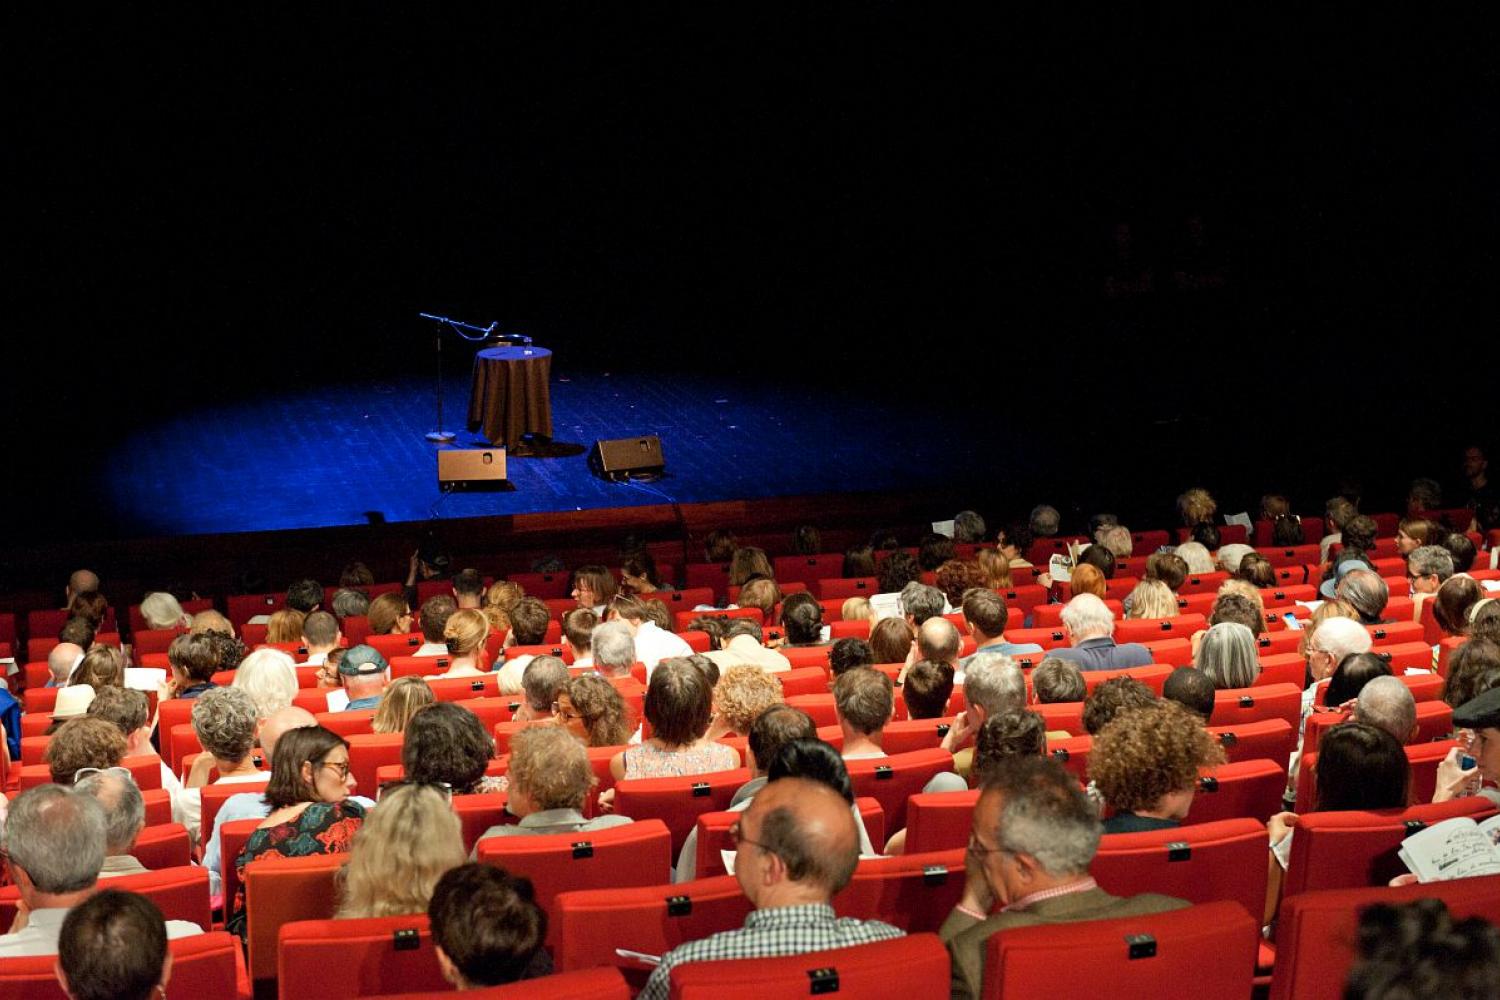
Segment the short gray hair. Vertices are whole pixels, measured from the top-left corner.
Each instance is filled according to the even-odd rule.
[[[1370,633],[1358,622],[1353,619],[1342,617],[1332,617],[1319,624],[1308,639],[1308,648],[1323,652],[1331,656],[1336,664],[1347,656],[1370,651],[1372,644]]]
[[[983,541],[986,531],[986,524],[982,516],[973,510],[964,510],[954,516],[953,540],[958,543],[975,543]]]
[[[1029,526],[1034,536],[1043,537],[1053,536],[1057,534],[1060,524],[1060,515],[1056,508],[1043,504],[1033,508],[1029,516]]]
[[[1346,573],[1336,586],[1336,597],[1349,603],[1366,620],[1378,619],[1388,603],[1389,588],[1382,578],[1372,570],[1356,569]]]
[[[608,622],[595,627],[591,636],[591,646],[596,667],[605,667],[628,670],[636,658],[633,639],[629,627],[622,622]]]
[[[340,620],[352,616],[367,615],[371,599],[362,591],[350,588],[342,588],[336,592],[331,603],[332,613]]]
[[[1242,560],[1248,555],[1256,551],[1252,546],[1242,543],[1230,543],[1221,546],[1217,551],[1217,559],[1220,567],[1225,571],[1234,574],[1238,572]]]
[[[527,703],[534,711],[549,712],[558,693],[567,687],[570,677],[568,669],[561,658],[549,655],[538,655],[529,661],[523,672],[522,685]]]
[[[140,613],[150,629],[170,629],[182,627],[188,623],[189,619],[178,600],[172,594],[164,592],[153,592],[146,594],[140,605]]]
[[[90,796],[96,800],[104,811],[106,822],[106,849],[108,854],[124,854],[132,847],[145,824],[145,807],[142,793],[131,776],[111,771],[103,771],[87,776],[75,785],[75,793]]]
[[[191,723],[204,749],[218,759],[239,762],[248,756],[253,748],[259,715],[255,701],[246,690],[236,687],[215,687],[205,691],[194,701],[191,713]]]
[[[911,581],[904,586],[900,593],[900,600],[903,613],[912,617],[916,624],[920,625],[932,617],[942,614],[946,602],[943,593],[936,588],[916,581]]]
[[[1416,725],[1416,705],[1413,693],[1401,680],[1394,676],[1378,676],[1367,682],[1358,695],[1352,720],[1380,728],[1390,733],[1400,743],[1406,743]]]
[[[103,808],[91,797],[74,794],[70,789],[55,785],[42,785],[23,792],[11,803],[4,830],[4,844],[12,864],[24,870],[41,893],[64,894],[83,890],[95,885],[106,855],[106,820]]]
[[[1260,667],[1255,637],[1248,627],[1238,622],[1225,621],[1214,625],[1204,634],[1194,665],[1213,681],[1216,688],[1243,688],[1251,686],[1259,675]]]
[[[1110,552],[1118,558],[1129,558],[1133,551],[1133,537],[1128,527],[1118,524],[1102,526],[1096,536],[1097,543]]]
[[[1180,558],[1187,564],[1189,574],[1198,574],[1213,573],[1215,569],[1212,557],[1206,546],[1196,541],[1189,541],[1179,545],[1172,551]]]
[[[981,653],[970,660],[964,669],[964,693],[966,705],[980,705],[989,717],[1011,711],[1020,711],[1026,708],[1026,690],[1024,674],[1011,657],[997,653]]]
[[[1441,583],[1454,575],[1455,567],[1452,554],[1446,547],[1435,545],[1426,545],[1414,549],[1408,557],[1408,572],[1415,576],[1436,575]]]
[[[1050,876],[1064,877],[1087,872],[1099,845],[1102,829],[1096,811],[1075,779],[1055,762],[1045,758],[1026,756],[1009,760],[988,772],[982,795],[999,794],[1001,801],[998,829],[988,832],[1005,851],[1031,856]]]
[[[1115,624],[1113,613],[1103,600],[1092,594],[1085,593],[1073,597],[1061,611],[1061,622],[1076,639],[1086,639],[1113,635]]]

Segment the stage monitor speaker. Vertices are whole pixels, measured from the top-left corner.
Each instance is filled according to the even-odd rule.
[[[596,441],[590,455],[590,465],[595,473],[605,479],[615,481],[631,478],[642,479],[656,479],[664,473],[664,461],[660,439],[655,434],[637,437]]]
[[[438,451],[438,478],[441,487],[464,490],[506,489],[508,485],[506,470],[506,451],[502,448],[488,449],[442,449]]]

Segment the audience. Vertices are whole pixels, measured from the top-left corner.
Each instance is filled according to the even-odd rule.
[[[617,587],[613,576],[605,566],[591,564],[577,568],[572,575],[572,584],[570,596],[577,602],[579,607],[590,608],[603,621],[607,608],[616,595]]]
[[[99,873],[100,878],[142,873],[148,870],[131,852],[145,825],[145,807],[143,795],[128,771],[116,767],[87,774],[75,784],[77,793],[93,797],[104,811],[106,830],[106,855]]]
[[[561,642],[564,648],[571,650],[573,659],[573,665],[580,668],[593,666],[591,639],[593,630],[599,623],[598,616],[589,608],[575,608],[564,615],[561,620]]]
[[[656,623],[648,619],[646,606],[639,598],[628,596],[617,596],[610,603],[611,621],[623,623],[632,639],[633,656],[631,662],[642,662],[646,668],[648,679],[663,658],[691,656],[692,650],[686,641],[674,633],[659,627]]]
[[[389,665],[382,654],[371,646],[361,644],[348,649],[339,661],[338,669],[348,701],[343,710],[348,711],[372,710],[378,707],[389,682]]]
[[[469,862],[451,869],[438,880],[427,909],[436,956],[446,979],[460,990],[479,989],[546,975],[552,971],[551,959],[542,947],[547,931],[547,915],[535,902],[531,881],[516,877],[492,866]]]
[[[349,799],[356,783],[349,771],[348,743],[337,734],[317,725],[288,731],[277,741],[271,776],[263,796],[271,811],[246,841],[244,849],[234,862],[240,880],[233,902],[226,900],[226,929],[243,937],[246,929],[244,867],[257,858],[271,854],[291,856],[346,852],[365,815],[365,806]]]
[[[1041,704],[1080,702],[1086,698],[1086,682],[1077,665],[1069,661],[1048,656],[1032,670],[1030,679],[1034,702]]]
[[[554,717],[553,706],[557,701],[559,694],[566,691],[571,676],[562,658],[549,655],[538,655],[529,662],[522,676],[522,701],[512,717],[516,721],[546,720]]]
[[[1416,702],[1411,689],[1394,676],[1373,676],[1359,691],[1351,719],[1389,732],[1401,745],[1410,744],[1416,737],[1418,730]]]
[[[72,787],[77,772],[86,768],[103,770],[119,765],[127,750],[127,742],[117,727],[104,719],[84,716],[67,721],[53,734],[43,754],[43,762],[48,765],[53,783]]]
[[[1323,696],[1323,704],[1332,707],[1346,706],[1354,701],[1367,683],[1376,678],[1392,676],[1392,672],[1386,659],[1372,652],[1351,655],[1343,658],[1335,668]]]
[[[192,837],[197,838],[201,808],[201,787],[211,783],[258,783],[266,780],[267,774],[261,768],[262,760],[254,756],[255,739],[262,720],[249,694],[239,688],[218,688],[207,692],[195,702],[191,716],[192,726],[203,748],[186,777],[181,798],[183,821]]]
[[[105,860],[107,847],[106,814],[94,798],[58,785],[43,785],[21,792],[10,804],[4,827],[4,851],[6,872],[19,893],[20,909],[7,934],[0,934],[0,958],[58,954],[61,929],[70,912],[94,894]],[[165,928],[168,939],[203,933],[203,928],[187,921],[170,921]]]
[[[465,862],[461,826],[446,790],[427,784],[405,783],[384,789],[377,806],[369,810],[365,820],[354,835],[347,864],[341,871],[342,895],[336,918],[371,918],[425,913],[435,886],[444,873]]]
[[[1123,676],[1111,678],[1099,684],[1085,700],[1082,722],[1088,735],[1097,737],[1116,716],[1127,710],[1153,706],[1157,700],[1149,687],[1132,677]]]
[[[447,656],[448,652],[444,633],[448,619],[457,611],[457,604],[451,596],[437,595],[430,598],[421,605],[419,616],[419,626],[424,642],[411,653],[415,656]]]
[[[845,638],[834,641],[829,652],[830,673],[833,680],[849,669],[862,666],[872,666],[877,662],[870,644],[866,640],[855,638]]]
[[[405,598],[400,593],[388,592],[377,596],[371,600],[367,613],[371,635],[406,634],[410,632],[413,619],[412,612]]]
[[[491,826],[481,837],[567,833],[604,829],[630,823],[630,818],[614,815],[603,815],[587,820],[583,815],[587,799],[597,782],[585,747],[562,728],[536,725],[516,733],[511,743],[507,811],[521,820],[518,824]]]
[[[748,809],[730,832],[738,846],[734,875],[753,909],[742,929],[723,932],[671,949],[653,971],[639,1000],[666,1000],[672,968],[682,963],[815,952],[900,937],[903,932],[883,922],[836,917],[830,901],[851,879],[859,857],[859,837],[847,801],[826,784],[803,778],[786,778],[769,784],[754,796]]]
[[[294,660],[289,654],[276,649],[262,648],[247,655],[236,670],[233,686],[249,694],[261,719],[291,705],[299,687]],[[369,646],[357,646],[345,654],[339,670],[344,671],[350,655],[357,650],[370,650]]]
[[[56,974],[63,991],[73,1000],[146,1000],[153,997],[165,997],[172,968],[167,944],[169,928],[158,907],[142,895],[104,889],[73,908],[63,920],[58,936]]]
[[[652,675],[645,697],[645,715],[652,728],[652,736],[636,746],[620,752],[611,761],[611,770],[616,780],[687,775],[735,769],[740,766],[740,756],[732,747],[706,739],[712,711],[712,692],[706,676],[690,663],[679,658],[660,664]]]
[[[1187,907],[1187,901],[1153,894],[1119,898],[1098,888],[1088,871],[1102,834],[1098,817],[1075,779],[1059,765],[1044,758],[1021,757],[993,770],[980,794],[969,844],[967,876],[961,899],[939,931],[952,956],[952,997],[978,999],[982,992],[986,942],[991,935],[1014,927],[1142,915]]]
[[[901,617],[886,617],[876,622],[871,629],[869,643],[875,663],[881,664],[894,663],[904,663],[911,654],[914,640],[913,632],[909,624]]]
[[[1173,589],[1161,579],[1142,579],[1125,599],[1126,612],[1124,616],[1128,619],[1156,619],[1169,617],[1178,613],[1177,599]]]
[[[894,717],[893,682],[884,672],[871,669],[847,671],[835,681],[833,691],[836,717],[843,734],[842,756],[847,760],[886,756],[880,744],[884,728]]]
[[[980,656],[971,661],[966,669],[963,684],[966,708],[957,715],[940,744],[942,748],[954,754],[954,768],[958,775],[966,777],[971,773],[973,752],[970,744],[988,717],[1008,712],[1025,711],[1027,698],[1025,678],[1021,670],[1010,657],[993,653]]]
[[[976,643],[975,652],[959,661],[959,670],[966,669],[969,662],[978,655],[990,653],[1012,656],[1042,652],[1042,647],[1033,643],[1011,643],[1002,636],[1008,622],[1008,608],[1002,596],[992,590],[973,588],[963,594],[962,610],[968,631]]]
[[[1099,597],[1085,594],[1073,598],[1062,611],[1062,622],[1071,647],[1048,650],[1049,656],[1070,660],[1078,664],[1081,670],[1116,669],[1147,665],[1152,662],[1151,652],[1144,646],[1134,642],[1118,646],[1113,638],[1115,622],[1112,612]]]
[[[486,646],[490,630],[488,618],[479,610],[472,608],[461,608],[450,616],[444,627],[444,639],[449,655],[449,668],[438,677],[475,677],[488,673]]]
[[[1343,995],[1348,1000],[1401,1000],[1418,997],[1478,1000],[1500,996],[1500,931],[1479,916],[1456,921],[1440,899],[1420,899],[1404,905],[1371,904],[1360,911],[1356,939],[1356,963],[1351,967]]]
[[[518,601],[510,612],[511,628],[503,643],[505,648],[540,645],[544,642],[550,620],[550,611],[545,603],[535,598],[527,597]],[[523,654],[507,658],[497,672],[497,681],[500,693],[506,695],[521,693],[521,679],[534,654]],[[595,621],[599,620],[599,615],[595,614]],[[633,649],[630,654],[633,659]]]

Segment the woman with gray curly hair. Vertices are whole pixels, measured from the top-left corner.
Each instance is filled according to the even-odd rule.
[[[181,801],[184,824],[195,841],[200,833],[201,799],[200,787],[212,783],[240,783],[263,782],[268,776],[260,767],[260,761],[254,751],[260,715],[254,700],[245,690],[234,687],[218,687],[207,690],[195,701],[190,722],[204,750],[193,762],[185,780]]]

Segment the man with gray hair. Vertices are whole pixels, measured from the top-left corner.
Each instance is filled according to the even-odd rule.
[[[968,662],[964,675],[963,686],[966,708],[958,713],[941,743],[942,748],[954,754],[954,770],[966,779],[972,767],[973,750],[971,744],[987,718],[1009,712],[1020,712],[1026,708],[1027,698],[1025,676],[1012,658],[1003,654],[987,653],[977,655]]]
[[[106,855],[99,873],[100,878],[142,873],[148,870],[131,852],[145,824],[145,809],[143,796],[127,770],[108,769],[88,775],[74,785],[77,793],[92,796],[103,808],[106,825]]]
[[[1050,537],[1054,536],[1058,533],[1060,525],[1060,515],[1056,508],[1043,504],[1033,508],[1029,516],[1029,524],[1032,535],[1037,538]]]
[[[979,543],[983,542],[986,534],[986,524],[982,516],[973,510],[964,510],[955,515],[953,522],[953,539],[955,543],[966,544]]]
[[[1424,594],[1435,594],[1444,582],[1454,574],[1455,566],[1452,554],[1446,547],[1437,545],[1425,545],[1415,549],[1408,555],[1406,575],[1413,595]]]
[[[1331,677],[1338,664],[1351,655],[1370,651],[1372,644],[1370,633],[1358,621],[1343,617],[1332,617],[1320,623],[1307,639],[1306,652],[1308,672],[1314,682],[1304,690],[1302,698],[1302,713],[1304,717],[1311,711],[1320,681]]]
[[[900,593],[900,605],[907,622],[915,629],[919,628],[929,619],[940,616],[950,611],[944,593],[937,588],[913,580],[905,585]]]
[[[1152,655],[1146,647],[1137,643],[1117,644],[1113,638],[1115,623],[1112,611],[1100,598],[1092,594],[1080,594],[1072,599],[1061,613],[1062,624],[1069,638],[1071,648],[1057,648],[1048,651],[1048,655],[1073,662],[1083,671],[1117,669],[1148,665],[1152,663]]]
[[[1096,543],[1113,554],[1118,559],[1129,558],[1133,551],[1133,538],[1129,528],[1117,523],[1103,526],[1096,532]]]
[[[634,642],[630,629],[623,621],[613,621],[596,626],[592,633],[591,640],[595,669],[606,678],[629,676],[631,666],[636,660]]]
[[[552,718],[552,707],[559,693],[567,687],[570,677],[568,669],[561,657],[547,655],[537,655],[528,664],[522,677],[523,700],[513,716],[514,721],[546,720]]]
[[[763,630],[757,622],[748,618],[729,618],[722,620],[722,648],[705,654],[724,672],[732,666],[745,665],[754,666],[768,672],[780,673],[791,669],[790,661],[779,651],[765,648],[762,644]]]
[[[19,890],[22,908],[9,933],[0,936],[0,958],[57,954],[60,930],[68,912],[94,894],[106,854],[106,818],[104,809],[91,797],[57,785],[42,785],[23,792],[12,803],[3,830],[8,874]],[[172,938],[204,933],[200,926],[186,921],[167,921],[167,937]]]
[[[1342,574],[1335,589],[1335,598],[1347,602],[1359,613],[1361,623],[1366,625],[1387,623],[1382,617],[1389,599],[1389,588],[1382,578],[1371,569],[1358,568],[1346,571]]]
[[[1358,695],[1351,721],[1364,723],[1387,731],[1403,745],[1411,743],[1418,731],[1416,703],[1411,689],[1394,676],[1381,676],[1369,680]]]
[[[1013,759],[990,773],[974,811],[967,877],[962,897],[939,931],[952,957],[952,998],[980,997],[987,941],[991,935],[1016,927],[1140,916],[1186,908],[1188,901],[1151,893],[1119,898],[1100,889],[1088,872],[1102,835],[1098,814],[1076,780],[1053,760],[1030,756]],[[1005,904],[1000,912],[990,915],[996,904]]]

